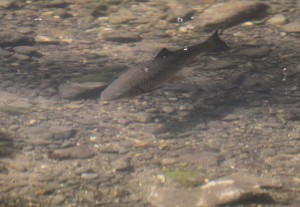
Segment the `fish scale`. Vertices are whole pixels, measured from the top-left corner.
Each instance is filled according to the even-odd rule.
[[[154,89],[162,83],[170,78],[174,74],[183,68],[186,64],[188,60],[197,55],[204,52],[221,51],[227,50],[228,48],[225,42],[220,39],[217,30],[213,35],[204,42],[197,45],[185,48],[172,52],[165,48],[160,51],[154,59],[143,62],[130,69],[109,85],[101,94],[100,99],[103,100],[112,100],[120,98],[127,96],[126,95],[139,93],[148,92]]]

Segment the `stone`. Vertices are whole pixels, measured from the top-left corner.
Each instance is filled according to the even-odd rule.
[[[235,66],[234,65],[231,61],[225,60],[216,60],[218,61],[214,61],[209,63],[205,66],[205,69],[210,70],[218,70],[230,68]]]
[[[170,22],[174,22],[176,21],[179,23],[183,23],[184,21],[191,20],[191,18],[190,18],[195,12],[195,10],[187,5],[186,4],[182,4],[178,2],[174,1],[170,1],[168,4],[169,9],[168,12],[166,20]]]
[[[86,159],[95,156],[95,154],[93,150],[89,146],[85,145],[80,145],[78,146],[70,147],[62,149],[56,149],[51,153],[49,154],[50,158],[59,159]]]
[[[87,180],[95,179],[99,176],[98,175],[97,173],[90,172],[86,172],[81,174],[81,178]]]
[[[262,155],[265,157],[272,156],[276,155],[276,150],[272,148],[266,148],[262,150]]]
[[[65,200],[66,199],[65,196],[61,195],[56,195],[52,198],[51,203],[51,205],[54,206],[63,204],[63,203]]]
[[[14,51],[24,55],[30,55],[36,52],[36,48],[31,46],[15,46],[17,47],[13,47],[13,49]]]
[[[153,118],[152,119],[152,114],[147,112],[138,112],[140,113],[136,113],[134,116],[135,121],[143,123],[147,123],[151,122]]]
[[[73,128],[72,127],[64,126],[53,126],[49,128],[49,132],[52,133],[54,138],[57,139],[67,139],[71,136],[73,132]]]
[[[91,82],[79,83],[71,82],[69,83],[61,84],[59,87],[58,91],[60,96],[65,99],[75,99],[88,97],[95,96],[93,97],[98,97],[100,93],[100,92],[107,84],[103,82]]]
[[[293,21],[295,22],[291,22],[282,26],[281,28],[284,32],[291,33],[296,32],[294,33],[299,33],[300,31],[300,21]]]
[[[22,44],[22,45],[27,44],[31,44],[33,43],[33,39],[31,37],[23,35],[23,34],[15,32],[16,31],[3,31],[1,32],[0,33],[0,46],[16,46]]]
[[[1,48],[0,49],[0,58],[4,58],[10,56],[12,53],[8,51]]]
[[[124,9],[120,9],[117,13],[111,13],[108,17],[108,21],[113,24],[120,24],[128,22],[137,18],[128,10]]]
[[[128,171],[132,169],[132,167],[130,161],[131,159],[127,157],[123,158],[121,158],[112,162],[112,165],[115,171]]]
[[[171,113],[175,112],[175,108],[171,106],[164,106],[163,108],[162,106],[162,111],[166,113]]]
[[[267,21],[268,24],[277,25],[281,25],[287,21],[287,18],[282,14],[277,14],[275,15],[269,19]]]
[[[270,51],[269,47],[263,46],[261,47],[250,48],[244,49],[239,51],[239,54],[245,56],[253,58],[256,58],[266,56],[268,55]]]
[[[59,40],[49,36],[41,35],[36,35],[34,38],[35,42],[40,43],[54,44],[58,44],[59,42]]]
[[[234,25],[238,23],[244,22],[248,20],[253,19],[259,18],[266,15],[266,12],[269,7],[267,4],[261,2],[253,1],[231,1],[229,2],[221,3],[213,5],[207,9],[197,17],[194,18],[194,21],[196,21],[198,26],[203,27],[215,27],[219,28],[221,27]]]
[[[0,7],[2,7],[6,8],[11,6],[15,4],[15,1],[11,0],[1,0],[0,3]]]
[[[153,187],[150,193],[147,197],[149,202],[155,206],[172,207],[176,206],[197,207],[204,207],[221,206],[232,203],[239,204],[243,204],[243,202],[247,201],[247,203],[252,202],[257,202],[257,196],[261,196],[264,203],[272,203],[273,200],[269,192],[262,189],[263,187],[274,188],[278,188],[282,187],[282,183],[280,181],[270,178],[264,178],[242,173],[236,173],[232,175],[208,182],[208,183],[198,188],[188,189],[172,187],[173,188],[163,187]]]
[[[58,62],[63,62],[61,63],[70,62],[74,62],[78,61],[79,56],[72,52],[58,52],[54,51],[56,52],[49,52],[43,56],[41,62],[51,62],[49,63]]]
[[[108,41],[123,43],[136,42],[141,41],[142,39],[142,38],[138,33],[132,32],[118,32],[114,31],[114,32],[105,33],[101,33],[102,38]]]
[[[23,61],[30,59],[30,57],[26,55],[20,54],[15,54],[12,56],[18,60]]]

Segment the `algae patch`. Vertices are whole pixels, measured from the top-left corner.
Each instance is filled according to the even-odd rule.
[[[195,170],[196,171],[191,170],[187,171],[171,170],[165,170],[163,173],[165,174],[166,178],[168,178],[174,181],[182,186],[187,187],[195,187],[200,185],[204,183],[204,179],[205,175],[200,172]]]
[[[0,110],[1,112],[5,112],[10,114],[17,115],[28,114],[32,112],[33,110],[33,108],[31,107],[21,107],[6,105],[0,105]]]

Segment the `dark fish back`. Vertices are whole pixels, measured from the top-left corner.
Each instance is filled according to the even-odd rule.
[[[119,98],[127,94],[131,91],[147,92],[150,91],[163,82],[182,69],[188,59],[204,52],[221,51],[227,50],[228,48],[225,42],[220,39],[217,31],[204,42],[200,44],[186,48],[181,49],[177,51],[172,52],[165,48],[161,50],[159,54],[152,60],[147,61],[139,64],[133,68],[129,70],[123,74],[103,91],[99,99],[107,100],[111,100]]]
[[[180,70],[182,66],[174,64],[173,65],[171,60],[167,58],[165,59],[157,59],[144,62],[139,64],[133,68],[123,74],[116,80],[106,89],[102,93],[100,98],[102,99],[111,100],[119,97],[133,89],[136,91],[143,92],[151,91],[155,87],[169,78],[171,74],[175,73]]]

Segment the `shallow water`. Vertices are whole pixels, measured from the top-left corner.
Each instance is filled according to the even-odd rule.
[[[283,185],[267,185],[267,196],[272,197],[273,203],[266,199],[258,203],[257,194],[261,196],[262,192],[253,189],[257,182],[241,184],[240,192],[245,190],[247,195],[256,194],[245,202],[234,199],[238,206],[295,206],[299,203],[300,165],[299,159],[300,147],[300,94],[299,33],[283,28],[284,21],[279,25],[267,21],[276,14],[282,14],[291,22],[297,21],[299,1],[267,1],[270,6],[269,13],[260,18],[247,20],[237,16],[233,25],[225,25],[220,36],[230,47],[229,51],[202,55],[157,89],[141,95],[109,102],[99,102],[100,93],[110,82],[136,63],[152,59],[164,47],[175,49],[192,45],[204,41],[215,29],[205,29],[198,16],[209,7],[223,1],[128,1],[115,0],[107,1],[82,0],[70,1],[12,1],[0,1],[1,30],[0,38],[0,206],[173,206],[180,201],[180,206],[196,206],[195,202],[206,193],[199,192],[199,187],[210,181],[242,172],[253,176],[276,180]],[[223,192],[231,192],[228,186]],[[164,192],[155,197],[153,193]]]

